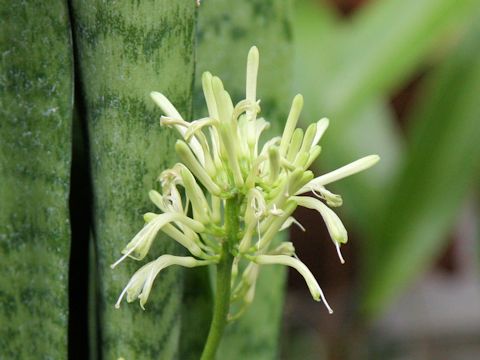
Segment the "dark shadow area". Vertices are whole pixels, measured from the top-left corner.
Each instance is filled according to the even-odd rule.
[[[93,227],[93,198],[90,165],[89,160],[89,147],[87,123],[84,114],[86,114],[79,66],[74,33],[75,23],[71,5],[69,2],[69,13],[72,35],[73,60],[74,66],[74,116],[72,130],[72,155],[70,189],[69,205],[71,229],[71,243],[69,273],[69,312],[68,345],[68,359],[96,360],[101,358],[98,346],[98,315],[95,304],[97,296],[95,279],[96,267],[95,246],[92,235]]]
[[[71,246],[69,276],[69,342],[68,347],[69,359],[88,359],[88,319],[89,315],[88,308],[89,288],[88,284],[89,256],[90,208],[91,191],[88,173],[88,159],[85,155],[85,144],[83,130],[79,118],[77,109],[73,126],[73,138],[71,184],[69,204],[71,227]]]

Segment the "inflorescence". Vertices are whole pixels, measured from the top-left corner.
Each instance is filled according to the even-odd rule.
[[[336,213],[331,209],[342,205],[342,197],[327,190],[326,185],[369,168],[379,161],[378,155],[367,156],[317,178],[309,168],[321,152],[320,141],[329,124],[329,120],[324,118],[308,126],[305,131],[296,127],[303,104],[302,95],[294,97],[282,136],[274,137],[261,145],[260,136],[270,125],[264,118],[259,117],[260,103],[256,96],[259,55],[256,47],[252,47],[248,55],[245,98],[235,105],[219,78],[206,71],[202,77],[203,90],[208,110],[208,117],[186,122],[165,96],[153,91],[151,97],[164,113],[160,120],[161,125],[176,128],[183,140],[176,141],[175,150],[181,162],[160,174],[161,193],[151,189],[149,197],[162,213],[148,213],[144,215],[145,225],[122,251],[123,255],[112,268],[128,257],[141,261],[147,255],[158,232],[161,231],[187,249],[192,256],[163,255],[141,267],[127,284],[116,303],[117,308],[125,295],[129,303],[138,298],[143,309],[156,276],[163,269],[171,265],[194,267],[219,263],[222,245],[226,241],[225,204],[229,199],[238,198],[238,234],[228,250],[234,256],[231,286],[231,304],[236,304],[237,313],[229,315],[231,319],[238,317],[253,300],[259,271],[262,265],[276,264],[287,265],[297,270],[304,278],[313,298],[318,301],[322,300],[330,313],[332,312],[318,283],[308,268],[296,257],[294,245],[290,242],[276,243],[274,239],[277,233],[295,224],[304,229],[292,215],[298,206],[314,209],[322,216],[341,262],[345,262],[339,248],[347,242],[347,231]]]

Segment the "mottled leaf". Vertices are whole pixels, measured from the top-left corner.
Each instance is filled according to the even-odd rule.
[[[0,273],[0,358],[5,359],[65,359],[67,355],[68,311],[68,263],[70,247],[70,230],[68,204],[71,152],[71,129],[73,109],[72,90],[72,53],[66,4],[62,1],[13,1],[0,4],[0,142],[0,260],[2,269]]]
[[[104,359],[172,359],[177,355],[180,326],[180,312],[182,289],[182,274],[179,268],[167,269],[158,276],[144,312],[137,303],[131,304],[124,303],[118,311],[113,304],[131,276],[146,260],[139,262],[129,259],[113,270],[109,266],[121,255],[120,251],[143,225],[142,213],[155,210],[147,195],[149,190],[157,186],[156,179],[161,171],[172,165],[175,160],[173,149],[176,136],[173,132],[160,127],[159,118],[162,113],[148,97],[152,90],[163,92],[177,107],[184,116],[190,116],[192,83],[194,67],[193,55],[195,2],[147,1],[109,1],[73,1],[73,10],[81,85],[88,131],[93,182],[94,204],[94,234],[97,245],[100,322],[101,347]],[[159,235],[152,248],[151,257],[177,251],[173,240]]]

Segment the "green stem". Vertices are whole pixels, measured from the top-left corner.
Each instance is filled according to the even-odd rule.
[[[227,317],[229,310],[231,286],[231,278],[233,258],[231,251],[232,247],[237,241],[237,237],[239,226],[239,220],[238,216],[239,210],[239,198],[235,197],[226,201],[225,210],[225,224],[227,237],[222,245],[222,251],[221,258],[217,266],[216,283],[216,290],[214,302],[213,316],[208,336],[201,358],[201,360],[213,360],[221,340],[227,321]]]

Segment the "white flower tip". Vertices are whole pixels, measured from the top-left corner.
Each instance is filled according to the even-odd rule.
[[[163,198],[161,194],[158,191],[154,190],[150,190],[148,194],[149,198],[157,207],[161,208],[163,204]]]
[[[211,82],[212,80],[212,86],[214,90],[218,94],[223,94],[224,90],[225,92],[222,80],[217,76],[212,76]]]
[[[183,141],[179,139],[178,139],[175,144],[175,151],[176,149],[177,153],[181,153],[181,154],[186,156],[190,155],[189,149],[187,144]]]
[[[306,232],[306,228],[299,222],[295,220],[294,222],[297,226],[302,232]]]
[[[311,295],[313,295],[313,299],[318,302],[323,302],[325,307],[326,307],[329,314],[333,314],[333,310],[328,303],[318,283],[316,283],[315,286],[316,290],[314,294]]]
[[[252,46],[249,51],[247,60],[249,63],[254,62],[258,64],[259,60],[259,52],[257,47],[256,46]]]
[[[354,173],[366,170],[375,165],[380,160],[380,156],[376,154],[372,154],[374,155],[369,155],[362,158],[350,164],[353,164],[354,172]]]
[[[153,220],[159,215],[154,213],[148,212],[143,215],[143,220],[144,218],[145,223],[148,223]]]
[[[372,166],[376,164],[381,159],[379,155],[376,154],[370,155],[365,158],[368,158],[369,162],[371,162],[371,165],[369,166]]]
[[[166,98],[165,97],[164,95],[158,92],[154,91],[152,91],[151,93],[150,91],[150,96],[155,103],[160,106],[161,106],[160,104],[164,102]]]
[[[317,145],[320,140],[323,136],[323,135],[326,131],[329,125],[329,119],[325,118],[322,118],[317,122],[316,133],[314,137],[314,139],[312,143],[314,146]]]
[[[297,94],[294,98],[293,100],[292,107],[299,107],[301,109],[303,106],[304,100],[302,95],[301,94]]]
[[[317,124],[317,126],[319,126],[323,127],[328,128],[330,120],[329,119],[324,117],[325,118],[320,119]]]
[[[335,241],[335,245],[337,252],[338,256],[342,265],[343,263],[344,265],[345,261],[341,253],[340,247],[340,243],[336,242]]]
[[[330,225],[331,237],[332,239],[335,244],[346,244],[348,241],[348,234],[340,219],[337,217],[338,218],[334,220],[334,223]],[[328,228],[329,224],[327,224]]]
[[[340,170],[347,169],[349,170],[345,171],[345,175],[349,176],[354,174],[365,170],[368,169],[373,166],[380,160],[380,156],[375,154],[371,155],[369,155],[359,159],[339,169]],[[345,177],[345,176],[342,176],[339,178]]]
[[[151,200],[152,197],[155,198],[159,195],[158,191],[151,189],[148,193],[148,194]]]
[[[159,106],[164,113],[168,116],[173,118],[182,119],[181,115],[178,112],[175,108],[167,98],[166,96],[159,92],[153,91],[150,94],[151,99],[155,102],[157,106]]]
[[[122,261],[123,261],[126,256],[123,256],[114,263],[110,265],[110,268],[113,269]]]
[[[212,74],[208,71],[206,71],[202,73],[202,80],[211,80],[212,76]]]
[[[121,294],[117,300],[117,301],[114,306],[115,306],[115,309],[119,309],[120,307],[121,302],[125,293],[126,293],[126,289],[124,289]]]

